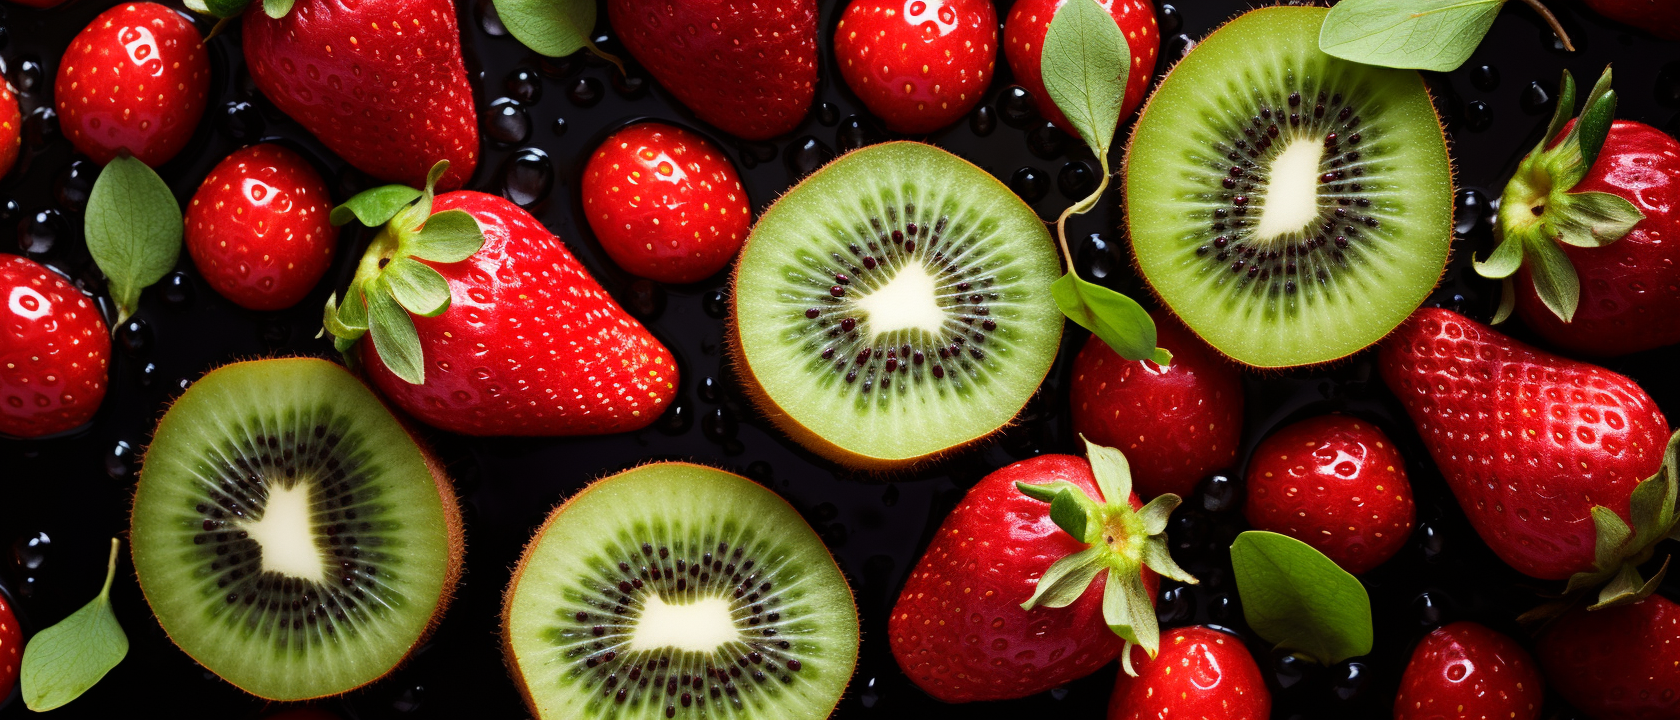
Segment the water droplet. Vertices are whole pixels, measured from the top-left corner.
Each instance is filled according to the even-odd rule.
[[[1050,689],[1050,694],[1053,700],[1060,701],[1065,700],[1069,694],[1069,688],[1065,687],[1059,687]]]
[[[56,111],[50,106],[41,106],[30,112],[24,121],[24,130],[23,135],[25,144],[32,148],[42,148],[58,138],[60,134],[60,127]]]
[[[557,137],[564,136],[568,129],[568,122],[563,118],[557,118],[551,126],[551,133]]]
[[[147,362],[137,367],[136,372],[136,378],[141,387],[150,387],[159,374],[158,369],[155,363]]]
[[[867,709],[872,709],[878,704],[880,697],[877,687],[877,678],[869,678],[865,683],[864,689],[859,695],[860,704]]]
[[[1049,181],[1043,172],[1031,167],[1023,167],[1015,171],[1009,182],[1009,187],[1026,202],[1030,204],[1042,199],[1049,189]]]
[[[567,95],[571,102],[580,107],[589,108],[599,103],[603,96],[603,92],[600,81],[591,77],[584,77],[574,82],[568,90]]]
[[[1444,538],[1440,530],[1433,523],[1419,523],[1416,536],[1419,540],[1419,549],[1426,560],[1435,560],[1444,551]]]
[[[702,379],[698,386],[697,392],[701,400],[710,403],[718,403],[722,396],[722,390],[720,381],[713,377],[709,376]]]
[[[1305,657],[1282,650],[1275,650],[1273,654],[1273,672],[1277,685],[1285,691],[1292,689],[1301,684],[1313,672],[1315,663]]]
[[[1163,626],[1170,626],[1184,623],[1192,619],[1194,614],[1191,604],[1191,592],[1187,587],[1180,585],[1162,590],[1157,603],[1156,610],[1159,624]]]
[[[1117,247],[1109,243],[1099,234],[1092,233],[1082,242],[1076,252],[1076,261],[1086,279],[1097,281],[1105,280],[1118,268],[1122,266]]]
[[[686,433],[693,426],[693,409],[686,399],[679,396],[673,400],[656,423],[656,428],[663,434],[674,436]]]
[[[820,124],[831,127],[835,126],[839,121],[840,117],[839,113],[840,109],[837,105],[827,102],[823,102],[819,104],[817,115]]]
[[[506,36],[508,32],[501,20],[492,0],[480,0],[477,5],[480,26],[486,34],[496,37]]]
[[[126,481],[133,477],[136,463],[138,459],[134,450],[128,442],[119,440],[105,457],[105,468],[108,476],[115,480]]]
[[[1160,63],[1171,63],[1176,62],[1187,56],[1197,43],[1189,35],[1181,33],[1170,37],[1163,43]]]
[[[1500,79],[1498,69],[1490,65],[1483,65],[1471,70],[1470,79],[1473,86],[1482,91],[1492,91],[1498,87]]]
[[[973,133],[978,136],[983,137],[987,136],[995,130],[998,121],[996,111],[988,105],[980,103],[970,115],[970,126]]]
[[[1011,85],[1002,92],[997,102],[997,107],[1002,121],[1011,127],[1022,128],[1037,118],[1038,114],[1031,93],[1019,85]]]
[[[768,487],[773,484],[773,470],[770,464],[765,461],[759,460],[748,464],[744,474],[748,478],[752,480]]]
[[[178,307],[184,306],[192,301],[195,293],[193,283],[189,275],[183,271],[175,271],[165,276],[159,283],[160,294],[167,304]]]
[[[64,222],[58,210],[46,209],[35,213],[21,220],[18,227],[18,246],[25,253],[38,255],[50,252],[59,238],[64,234]]]
[[[1540,82],[1536,81],[1530,83],[1529,87],[1522,92],[1519,103],[1523,111],[1530,115],[1537,115],[1551,111],[1553,100],[1552,96]]]
[[[1468,103],[1464,116],[1465,125],[1469,130],[1480,132],[1488,129],[1492,123],[1492,117],[1490,109],[1486,102],[1478,100]]]
[[[290,326],[283,321],[274,319],[263,322],[260,334],[261,340],[266,347],[274,349],[284,345],[290,340],[292,332]]]
[[[1027,134],[1027,146],[1030,152],[1041,159],[1052,160],[1059,158],[1065,153],[1069,140],[1069,136],[1053,124],[1046,122],[1029,130]]]
[[[1349,662],[1342,664],[1338,664],[1332,671],[1332,687],[1335,697],[1344,702],[1356,700],[1370,683],[1371,675],[1364,663],[1356,662]]]
[[[22,217],[22,209],[19,203],[15,199],[8,197],[0,198],[0,223],[13,223]]]
[[[1235,509],[1240,498],[1239,485],[1230,476],[1223,474],[1216,474],[1202,481],[1197,490],[1197,495],[1203,508],[1209,512],[1220,513]]]
[[[530,207],[546,199],[552,189],[554,178],[553,165],[547,153],[537,148],[524,148],[509,158],[503,167],[503,196],[522,207]]]
[[[44,532],[36,532],[19,537],[12,545],[11,560],[20,571],[31,572],[39,569],[45,561],[52,542],[48,535]]]
[[[236,140],[247,142],[254,140],[261,136],[265,129],[266,122],[255,104],[245,101],[232,101],[224,104],[221,119],[222,127],[229,136]]]
[[[404,688],[396,695],[391,704],[392,709],[399,713],[411,713],[417,711],[421,707],[425,690],[422,685],[415,685]]]
[[[1455,198],[1455,232],[1461,235],[1482,229],[1490,229],[1493,216],[1487,197],[1479,189],[1465,188],[1458,191]]]
[[[1157,21],[1159,29],[1161,35],[1170,35],[1178,32],[1182,27],[1182,13],[1173,4],[1162,4],[1157,13]]]
[[[646,93],[648,85],[646,78],[638,75],[623,75],[615,67],[612,71],[610,78],[611,83],[616,93],[627,99],[635,99]]]
[[[723,291],[713,291],[705,296],[702,301],[702,308],[706,315],[721,320],[729,314],[728,299]]]
[[[40,61],[33,57],[26,57],[19,60],[15,71],[12,75],[12,82],[19,94],[27,95],[36,93],[44,88],[45,70]]]
[[[1413,602],[1413,607],[1418,620],[1423,626],[1432,627],[1441,624],[1444,609],[1434,593],[1426,591],[1418,595]]]
[[[54,183],[54,194],[58,202],[64,209],[79,213],[85,209],[95,179],[99,173],[99,168],[89,159],[74,159],[61,170]]]
[[[653,321],[661,315],[666,305],[666,295],[662,286],[647,279],[637,279],[630,284],[631,293],[628,308],[635,316],[644,321]]]
[[[503,83],[503,88],[509,97],[525,105],[535,104],[540,100],[543,88],[540,75],[532,68],[517,68],[507,75]]]
[[[796,140],[788,146],[784,158],[792,181],[797,181],[814,172],[834,158],[834,151],[814,137],[808,135]]]
[[[117,336],[120,345],[129,356],[140,357],[148,353],[152,344],[152,332],[149,326],[144,320],[131,318],[118,329]]]
[[[529,137],[531,129],[531,121],[522,104],[513,98],[500,98],[491,102],[486,112],[485,121],[485,132],[493,140],[508,146],[525,142]]]
[[[879,134],[868,120],[856,115],[851,115],[842,120],[836,132],[836,143],[840,153],[849,152],[873,143],[880,142],[881,138]]]
[[[726,408],[719,407],[706,414],[702,421],[702,432],[708,439],[720,443],[735,438],[738,431],[738,423],[733,413]]]
[[[1058,190],[1066,198],[1072,200],[1080,200],[1094,192],[1099,184],[1098,171],[1094,170],[1087,161],[1080,160],[1065,163],[1058,174],[1057,183]]]

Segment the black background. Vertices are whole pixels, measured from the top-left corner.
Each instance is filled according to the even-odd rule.
[[[688,459],[732,469],[772,486],[811,519],[852,581],[863,619],[862,657],[838,717],[914,718],[932,713],[1004,718],[1053,713],[1070,718],[1102,718],[1116,666],[1056,691],[1012,702],[946,707],[920,692],[896,669],[885,640],[885,617],[905,576],[944,514],[985,472],[1039,453],[1076,451],[1066,413],[1067,362],[1086,334],[1070,324],[1061,359],[1019,425],[993,445],[893,482],[849,472],[813,457],[773,432],[745,403],[721,353],[724,278],[678,288],[639,283],[612,265],[578,217],[577,179],[586,153],[615,128],[642,117],[685,124],[716,140],[735,160],[757,211],[834,150],[884,138],[834,71],[828,43],[840,5],[823,1],[818,106],[794,133],[769,143],[741,143],[700,124],[634,66],[628,82],[598,59],[541,59],[507,36],[484,0],[464,0],[458,5],[467,65],[486,132],[483,159],[469,187],[533,199],[530,209],[677,355],[682,370],[679,412],[640,432],[597,438],[477,439],[427,432],[457,482],[468,522],[467,572],[437,635],[405,667],[365,689],[314,705],[347,718],[528,717],[501,663],[497,639],[500,597],[521,547],[550,508],[589,480],[649,459]],[[31,632],[58,621],[98,593],[110,536],[125,534],[138,453],[167,402],[206,370],[231,360],[286,354],[331,355],[330,343],[314,339],[326,294],[345,285],[369,236],[346,231],[336,267],[306,300],[285,313],[246,312],[214,294],[182,253],[178,275],[145,292],[133,324],[119,333],[106,400],[92,424],[60,438],[0,442],[0,582]],[[1325,369],[1249,375],[1243,455],[1280,423],[1334,410],[1356,413],[1386,429],[1406,455],[1419,509],[1419,531],[1394,560],[1365,576],[1378,629],[1373,654],[1333,668],[1286,669],[1244,628],[1224,548],[1242,527],[1241,513],[1209,514],[1193,496],[1170,527],[1176,555],[1204,582],[1194,589],[1163,586],[1162,617],[1169,624],[1214,623],[1243,632],[1273,687],[1275,718],[1386,718],[1411,645],[1434,624],[1470,618],[1528,640],[1512,619],[1553,586],[1526,579],[1499,563],[1473,534],[1366,353]],[[1468,255],[1490,249],[1487,203],[1544,128],[1561,69],[1570,68],[1585,91],[1605,64],[1615,60],[1621,117],[1680,131],[1680,48],[1599,18],[1576,2],[1552,2],[1580,51],[1566,54],[1532,10],[1511,2],[1475,55],[1458,72],[1426,75],[1449,129],[1460,185],[1456,257],[1433,301],[1486,319],[1498,289],[1468,272]],[[51,116],[51,84],[62,48],[109,0],[72,0],[50,11],[0,6],[0,57],[28,116],[20,166],[0,182],[0,251],[27,253],[72,275],[89,292],[104,293],[81,236],[81,210],[98,168],[73,154]],[[132,577],[125,550],[112,601],[132,643],[128,658],[91,691],[53,716],[105,718],[142,711],[185,717],[255,718],[281,710],[220,681],[173,647],[152,619]],[[184,203],[215,162],[242,144],[273,139],[299,149],[321,168],[338,202],[369,185],[257,94],[243,67],[237,27],[208,42],[214,71],[208,109],[188,150],[158,170]],[[1043,191],[1034,208],[1049,219],[1073,200],[1056,182],[1070,162],[1096,168],[1085,148],[1035,119],[1006,124],[1010,76],[1000,51],[996,79],[982,106],[994,129],[978,116],[927,138],[1025,190],[1034,174]],[[1143,300],[1121,237],[1116,190],[1097,210],[1072,222],[1070,237],[1084,272]],[[1222,20],[1257,4],[1239,0],[1182,0],[1157,7],[1164,38],[1162,68]],[[1654,351],[1609,363],[1639,380],[1667,412],[1680,410],[1673,351]],[[542,96],[492,119],[491,102],[510,93],[504,81],[519,69],[537,71]],[[499,144],[489,130],[517,128],[521,115],[530,126],[527,140]],[[0,720],[28,716],[16,692],[0,701]],[[603,14],[597,32],[622,56]],[[1546,717],[1573,716],[1553,697]]]

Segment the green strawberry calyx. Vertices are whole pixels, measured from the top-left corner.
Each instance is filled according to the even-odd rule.
[[[1121,451],[1086,441],[1087,456],[1103,499],[1093,499],[1077,486],[1064,480],[1043,484],[1016,483],[1017,488],[1029,497],[1050,503],[1050,517],[1060,529],[1088,546],[1082,551],[1060,558],[1045,571],[1031,597],[1020,605],[1024,609],[1065,607],[1080,598],[1100,572],[1109,572],[1103,593],[1103,614],[1110,629],[1126,641],[1121,655],[1123,668],[1129,675],[1136,676],[1129,653],[1133,645],[1141,646],[1152,659],[1159,651],[1159,630],[1154,605],[1141,577],[1145,566],[1162,576],[1193,585],[1199,581],[1177,565],[1170,554],[1165,533],[1168,519],[1182,499],[1171,493],[1160,495],[1136,510],[1131,507],[1132,481],[1128,463]]]
[[[474,217],[461,209],[432,213],[435,184],[448,168],[448,161],[439,161],[429,171],[424,190],[398,185],[388,185],[365,190],[331,211],[330,220],[337,227],[355,220],[379,230],[361,260],[341,304],[336,293],[326,302],[322,330],[335,336],[335,347],[351,359],[356,342],[371,331],[374,347],[384,365],[404,381],[418,385],[426,381],[422,344],[410,314],[436,318],[451,306],[449,282],[435,269],[420,260],[451,264],[471,258],[486,242],[482,229]]]
[[[1503,191],[1494,231],[1497,244],[1486,260],[1473,261],[1476,271],[1482,276],[1503,281],[1502,299],[1493,321],[1497,324],[1508,318],[1515,303],[1514,272],[1527,263],[1537,296],[1563,322],[1570,322],[1580,303],[1579,275],[1558,243],[1585,248],[1603,247],[1616,242],[1645,217],[1629,200],[1607,192],[1571,192],[1597,161],[1614,119],[1617,97],[1611,86],[1612,73],[1608,65],[1587,97],[1577,122],[1563,133],[1575,104],[1575,85],[1571,74],[1565,69],[1555,111],[1548,128],[1537,147],[1524,158]]]
[[[297,0],[184,0],[184,5],[188,10],[199,14],[212,16],[221,20],[229,20],[242,14],[254,2],[259,3],[265,15],[275,19],[282,18],[290,12]]]
[[[1664,539],[1680,539],[1680,463],[1680,431],[1675,431],[1667,444],[1662,465],[1656,474],[1638,484],[1630,496],[1631,527],[1616,512],[1605,506],[1594,506],[1591,511],[1597,535],[1593,571],[1577,573],[1569,579],[1565,595],[1578,595],[1593,588],[1599,588],[1596,600],[1589,608],[1593,610],[1638,602],[1652,594],[1661,582],[1668,568],[1668,559],[1649,580],[1643,579],[1638,568],[1653,556],[1656,545]]]

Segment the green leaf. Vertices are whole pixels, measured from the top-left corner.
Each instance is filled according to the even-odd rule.
[[[1544,151],[1554,138],[1560,134],[1568,123],[1574,110],[1576,94],[1576,86],[1570,71],[1565,68],[1560,85],[1559,92],[1554,109],[1554,113],[1546,130],[1534,152]]]
[[[1513,280],[1508,277],[1501,281],[1501,298],[1490,324],[1498,325],[1510,318],[1515,306],[1515,289]]]
[[[368,327],[367,305],[363,285],[359,283],[354,283],[347,289],[344,304],[339,307],[337,313],[338,322],[353,331],[353,335],[343,336],[352,339],[358,337],[366,331]]]
[[[197,14],[206,15],[212,15],[212,12],[204,0],[184,0],[183,5],[190,11]]]
[[[250,0],[204,0],[204,5],[210,15],[219,18],[226,18],[238,16],[250,4]]]
[[[1263,638],[1283,648],[1299,651],[1326,665],[1371,652],[1373,633],[1369,596],[1360,581],[1311,546],[1287,536],[1269,532],[1249,531],[1240,534],[1230,550],[1244,616],[1252,629]]]
[[[124,156],[114,159],[102,170],[94,184],[88,200],[84,228],[89,252],[109,282],[109,289],[117,306],[119,323],[132,315],[136,309],[141,291],[157,281],[174,268],[180,253],[183,229],[182,214],[173,194],[161,178],[149,167],[135,158]]]
[[[1530,235],[1525,243],[1530,255],[1534,260],[1531,264],[1531,273],[1537,295],[1549,309],[1566,322],[1570,322],[1579,302],[1579,277],[1567,256],[1552,239],[1536,235]]]
[[[45,712],[62,706],[74,700],[96,684],[127,655],[129,643],[111,608],[109,596],[116,569],[119,541],[113,537],[104,587],[94,599],[61,622],[37,633],[27,644],[22,661],[20,679],[25,705],[32,711]]]
[[[1607,65],[1587,97],[1580,118],[1570,133],[1576,137],[1583,162],[1582,176],[1595,163],[1613,122],[1617,100],[1615,92],[1611,88],[1613,71]],[[1580,178],[1567,184],[1571,188]]]
[[[1058,306],[1067,317],[1097,335],[1122,357],[1129,360],[1151,360],[1162,366],[1170,365],[1172,354],[1165,349],[1156,347],[1156,329],[1153,321],[1140,305],[1124,295],[1104,287],[1090,283],[1072,274],[1067,274],[1051,284],[1051,292]]]
[[[562,57],[591,46],[590,36],[596,23],[597,11],[595,0],[494,0],[495,9],[503,24],[513,36],[531,50],[550,57]]]
[[[387,185],[362,191],[331,211],[329,219],[334,226],[342,226],[354,219],[369,227],[381,227],[391,220],[400,210],[412,203],[421,196],[422,191],[403,185]]]
[[[1104,587],[1103,610],[1105,622],[1114,633],[1128,642],[1143,647],[1151,659],[1157,655],[1159,644],[1159,628],[1154,606],[1138,571],[1126,572],[1119,568],[1111,568]],[[1124,650],[1129,654],[1130,648]]]
[[[1506,238],[1499,243],[1485,262],[1472,260],[1474,269],[1482,276],[1491,279],[1509,278],[1521,265],[1523,258],[1523,242],[1519,239]]]
[[[418,334],[412,320],[402,306],[395,301],[389,288],[380,283],[367,289],[369,324],[376,352],[388,369],[408,383],[418,385],[424,382],[424,366],[423,351]]]
[[[1047,93],[1098,157],[1106,157],[1119,119],[1131,57],[1128,43],[1112,16],[1093,0],[1069,0],[1053,14],[1042,47],[1042,75]]]
[[[1559,241],[1579,247],[1604,247],[1622,238],[1645,217],[1638,207],[1623,197],[1605,192],[1590,191],[1586,192],[1552,192],[1546,212],[1547,218]]]
[[[1624,556],[1624,549],[1633,536],[1632,530],[1616,512],[1604,506],[1594,506],[1590,512],[1596,529],[1595,565],[1602,568],[1615,568]]]
[[[1090,517],[1088,512],[1089,500],[1082,502],[1083,495],[1072,489],[1063,489],[1051,500],[1050,517],[1055,524],[1074,538],[1082,542],[1091,542],[1087,535]]]
[[[1145,535],[1155,535],[1165,532],[1170,516],[1183,501],[1178,495],[1171,493],[1164,493],[1154,498],[1140,508],[1136,513]]]
[[[278,19],[283,17],[288,14],[294,5],[295,0],[263,0],[263,9],[265,14],[271,18]]]
[[[1053,608],[1064,607],[1074,602],[1083,594],[1098,572],[1108,567],[1108,549],[1100,544],[1064,557],[1052,564],[1038,580],[1033,595],[1020,606],[1027,611],[1038,606]]]
[[[438,271],[410,257],[398,257],[389,264],[381,274],[397,303],[410,312],[427,317],[435,317],[448,309],[451,301],[451,294],[449,284]]]
[[[1326,17],[1319,36],[1319,47],[1325,53],[1354,62],[1397,68],[1431,70],[1445,72],[1456,69],[1466,61],[1489,30],[1503,5],[1505,0],[1340,0]]]
[[[1132,491],[1132,479],[1129,463],[1121,451],[1092,442],[1080,436],[1086,445],[1087,456],[1099,489],[1103,494],[1102,502],[1109,504],[1129,504]]]
[[[403,247],[407,252],[419,258],[444,263],[460,262],[469,258],[481,248],[485,241],[485,237],[479,224],[473,216],[463,210],[448,210],[431,215],[426,219],[421,231]]]
[[[1079,493],[1078,486],[1064,480],[1059,480],[1048,483],[1042,484],[1032,484],[1021,482],[1016,483],[1017,490],[1034,499],[1044,502],[1052,502],[1059,493],[1065,489],[1071,489]]]

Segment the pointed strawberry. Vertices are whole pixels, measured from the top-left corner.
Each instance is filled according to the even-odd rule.
[[[1240,638],[1208,627],[1196,626],[1173,629],[1163,634],[1159,655],[1153,659],[1134,657],[1133,664],[1139,670],[1136,678],[1120,672],[1108,707],[1107,720],[1156,720],[1183,718],[1194,720],[1268,720],[1272,699],[1257,664]]]
[[[277,144],[262,144],[235,151],[213,168],[189,203],[185,217],[185,244],[195,263],[213,289],[243,307],[255,310],[277,310],[292,307],[312,290],[331,264],[335,253],[338,229],[330,224],[331,199],[319,174],[299,155]]]
[[[373,383],[399,407],[432,426],[468,435],[583,435],[630,431],[650,425],[672,399],[678,378],[674,357],[603,290],[554,235],[527,212],[505,199],[468,190],[433,196],[433,184],[447,169],[439,162],[423,191],[399,185],[366,190],[332,212],[336,225],[354,219],[381,229],[370,245],[341,304],[330,300],[323,321],[341,351],[360,359]]]
[[[668,90],[701,119],[730,134],[747,140],[765,140],[788,132],[801,122],[810,108],[817,80],[817,0],[784,0],[780,2],[670,2],[666,0],[608,0],[607,7],[610,24],[630,53]]]
[[[148,166],[157,167],[175,156],[189,141],[205,107],[210,77],[209,58],[197,27],[175,11],[154,2],[124,3],[101,13],[71,41],[60,61],[53,91],[61,129],[75,148],[103,166],[125,149]]]
[[[997,16],[991,0],[854,0],[843,12],[834,35],[834,50],[841,73],[850,88],[890,131],[906,133],[928,133],[956,122],[979,102],[994,76],[997,52]]]
[[[1394,706],[1393,720],[1535,720],[1539,718],[1544,697],[1543,685],[1533,658],[1514,639],[1472,622],[1458,622],[1434,630],[1417,645],[1404,672]]]
[[[1041,116],[1070,133],[1077,132],[1048,94],[1042,75],[1042,51],[1050,22],[1066,0],[1020,0],[1013,5],[1004,25],[1003,39],[1006,57],[1017,82],[1031,94]],[[1131,54],[1119,118],[1123,123],[1142,102],[1152,78],[1160,44],[1160,37],[1153,5],[1147,0],[1097,0],[1098,4],[1108,11],[1126,38]]]
[[[21,146],[22,118],[18,101],[8,82],[0,82],[0,177],[9,174],[18,159]]]
[[[1558,618],[1539,638],[1535,652],[1548,682],[1559,695],[1594,720],[1669,720],[1680,717],[1680,606],[1662,596],[1653,595],[1637,603],[1591,611],[1580,607]]]
[[[60,275],[35,261],[19,256],[0,256],[0,435],[35,437],[71,430],[91,420],[107,390],[111,341],[105,322],[94,303]]]

